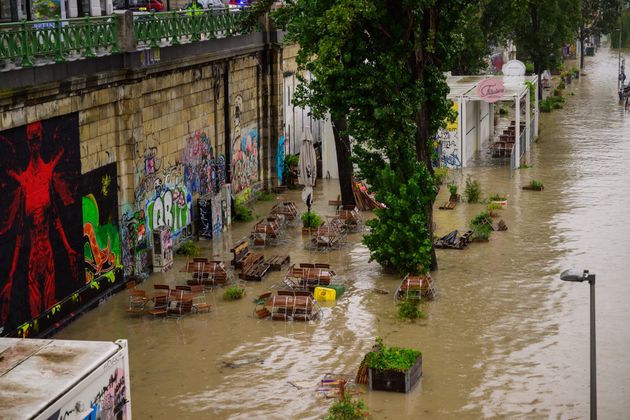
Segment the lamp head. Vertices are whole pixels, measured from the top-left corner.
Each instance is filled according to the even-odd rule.
[[[588,279],[588,270],[584,270],[584,272],[581,272],[577,270],[573,269],[569,269],[562,272],[560,276],[561,280],[563,281],[578,282],[582,282]]]

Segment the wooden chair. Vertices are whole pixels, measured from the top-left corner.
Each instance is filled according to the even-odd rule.
[[[144,290],[137,290],[133,289],[129,291],[129,304],[127,314],[135,316],[144,314],[145,306],[149,299],[148,299]]]
[[[180,317],[183,313],[184,290],[179,290],[175,289],[170,291],[168,297],[167,315],[170,316]]]
[[[168,295],[159,295],[154,297],[154,304],[152,309],[148,311],[149,314],[155,316],[153,317],[160,316],[166,316],[168,307]]]
[[[210,305],[207,303],[205,293],[205,287],[202,285],[196,285],[194,286],[190,286],[190,291],[192,295],[192,312],[197,313],[206,312],[210,312]]]

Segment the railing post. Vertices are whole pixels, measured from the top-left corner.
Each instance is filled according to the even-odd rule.
[[[158,35],[159,29],[159,25],[155,16],[155,12],[151,12],[150,17],[151,21],[150,30],[150,47],[153,48],[158,48],[159,46],[157,42]]]
[[[118,45],[118,16],[112,15],[110,18],[110,24],[111,26],[110,31],[112,39],[111,52],[112,53],[120,53],[121,51]]]
[[[169,20],[170,24],[168,26],[171,32],[172,37],[171,38],[171,45],[177,45],[179,44],[179,40],[178,19],[178,15],[176,11],[173,11]]]
[[[85,16],[85,30],[84,32],[86,40],[85,41],[85,57],[95,57],[95,54],[93,48],[94,47],[93,42],[93,29],[91,24],[91,20],[90,16]]]
[[[62,37],[62,33],[61,29],[62,25],[59,15],[55,19],[54,37],[55,39],[55,62],[61,62],[65,61],[63,52]]]
[[[21,67],[32,67],[33,63],[30,57],[30,31],[26,20],[22,20],[21,41],[22,58]]]
[[[136,51],[136,40],[134,30],[133,12],[128,10],[127,10],[122,13],[118,13],[114,15],[117,22],[116,27],[116,33],[114,34],[117,39],[118,48],[123,52],[131,52]]]

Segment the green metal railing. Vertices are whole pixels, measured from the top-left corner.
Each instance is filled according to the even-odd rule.
[[[160,13],[153,13],[146,15],[134,16],[134,32],[137,43],[147,45],[151,47],[157,47],[165,43],[175,45],[185,42],[205,40],[240,35],[246,33],[241,28],[245,16],[245,12],[225,10],[209,10],[179,11]]]
[[[63,62],[70,58],[85,58],[109,54],[118,53],[124,40],[118,39],[118,25],[122,23],[122,14],[106,17],[91,17],[42,21],[24,21],[17,23],[0,24],[0,70],[13,67],[6,64],[20,67],[31,67],[36,63]],[[153,48],[161,46],[240,35],[249,31],[242,29],[246,13],[240,10],[217,9],[157,13],[133,14],[133,36],[138,49]]]
[[[52,60],[56,62],[63,62],[72,54],[81,57],[92,57],[98,54],[115,53],[119,52],[117,33],[117,19],[113,17],[62,19],[43,21],[23,21],[19,23],[0,24],[0,60],[7,60],[18,66],[25,67],[32,67],[35,59],[43,61]]]

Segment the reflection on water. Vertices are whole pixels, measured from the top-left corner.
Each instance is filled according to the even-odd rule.
[[[329,262],[348,286],[338,303],[324,306],[322,319],[311,324],[274,322],[253,318],[251,298],[280,280],[282,273],[272,272],[262,284],[248,283],[246,300],[224,303],[220,291],[207,292],[214,311],[177,320],[127,319],[125,293],[121,293],[59,333],[56,338],[112,340],[123,337],[130,342],[133,411],[137,418],[171,419],[204,418],[320,418],[331,403],[316,396],[317,382],[328,372],[353,374],[376,335],[393,345],[414,347],[423,350],[424,376],[419,387],[407,395],[369,391],[362,396],[375,418],[478,418],[482,417],[583,418],[589,413],[588,286],[559,282],[559,271],[569,267],[586,267],[597,274],[598,370],[599,412],[602,418],[628,418],[630,373],[630,315],[626,309],[630,294],[630,260],[628,210],[630,203],[630,118],[616,102],[616,55],[604,49],[588,63],[587,74],[569,88],[576,94],[568,99],[564,110],[541,116],[541,137],[531,154],[531,168],[518,170],[510,180],[507,167],[480,167],[448,175],[462,187],[467,174],[479,180],[485,193],[501,192],[509,194],[509,205],[502,215],[510,230],[494,233],[489,243],[473,244],[465,251],[438,251],[440,270],[435,273],[440,298],[424,306],[429,317],[413,325],[396,319],[392,295],[376,294],[375,289],[396,290],[398,278],[382,273],[378,265],[368,263],[369,253],[360,243],[361,234],[351,234],[346,249],[324,253],[306,250],[298,228],[290,230],[288,244],[263,251],[267,255],[289,253],[293,262]],[[462,204],[452,211],[435,211],[439,234],[464,227],[484,206]],[[204,253],[229,261],[229,247],[247,234],[252,224],[238,224],[217,242],[203,242]],[[336,183],[323,181],[316,188],[315,209],[320,215],[333,214],[326,201],[339,193]],[[152,276],[142,287],[151,289],[153,282],[184,282],[178,271],[184,260],[178,260],[172,272]],[[544,181],[543,193],[520,190],[533,178]],[[266,215],[272,203],[259,203],[256,214]],[[288,198],[299,202],[299,192],[290,192]],[[444,201],[447,193],[443,188],[437,202]]]

